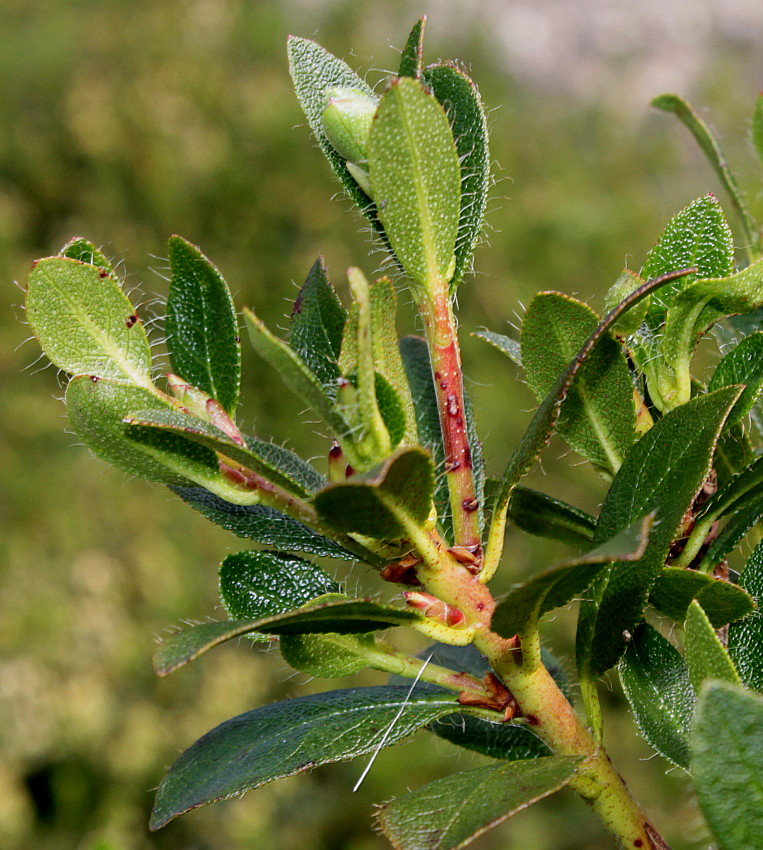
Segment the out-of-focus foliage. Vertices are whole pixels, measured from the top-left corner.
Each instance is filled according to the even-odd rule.
[[[235,288],[238,303],[251,303],[274,326],[320,251],[337,279],[351,262],[373,272],[359,218],[347,214],[347,201],[330,199],[338,188],[310,139],[289,83],[285,52],[286,32],[319,38],[331,51],[358,44],[359,66],[397,67],[393,50],[369,60],[372,43],[400,43],[415,14],[437,15],[437,3],[412,11],[404,2],[276,2],[272,0],[44,0],[36,4],[7,0],[0,15],[0,333],[0,520],[0,846],[9,850],[121,850],[256,847],[375,849],[385,843],[367,835],[370,803],[400,792],[395,750],[382,754],[358,795],[345,796],[356,766],[337,766],[266,789],[235,805],[198,812],[149,837],[146,826],[151,794],[166,765],[187,742],[228,716],[298,691],[279,658],[243,645],[222,650],[214,665],[199,664],[166,681],[154,678],[148,635],[191,611],[202,619],[216,611],[215,569],[231,545],[226,535],[158,487],[122,479],[63,434],[53,373],[22,374],[35,355],[24,345],[20,294],[10,282],[25,279],[30,257],[53,253],[74,234],[83,233],[112,254],[128,256],[125,272],[143,292],[141,314],[147,320],[166,294],[164,245],[173,231],[199,243]],[[500,165],[489,216],[491,250],[477,250],[478,271],[460,290],[465,368],[485,423],[487,465],[523,423],[535,402],[510,363],[467,333],[486,324],[504,334],[520,302],[539,288],[572,290],[601,312],[604,294],[630,256],[637,264],[671,215],[703,191],[717,191],[717,181],[673,124],[644,104],[638,114],[618,108],[616,98],[585,101],[523,85],[507,75],[485,19],[476,13],[470,26],[432,28],[430,50],[471,56],[484,101],[492,108],[492,151]],[[566,835],[569,849],[606,847],[592,818],[570,797],[563,795],[474,846],[547,848],[553,836]],[[703,58],[704,74],[687,93],[695,104],[710,104],[717,126],[743,127],[752,95],[743,52],[719,41],[719,52]],[[324,455],[328,447],[305,416],[282,396],[279,382],[259,367],[242,391],[259,436],[289,432],[302,452]],[[694,846],[694,815],[680,776],[670,775],[656,786],[651,769],[632,784],[675,848]],[[597,505],[602,487],[589,471],[546,462],[560,495],[584,509]],[[406,746],[428,751],[404,777],[411,788],[446,772],[456,757],[452,746],[426,738]],[[518,579],[529,562],[553,562],[555,550],[514,530],[511,546]],[[756,166],[751,150],[726,150],[740,164],[742,185]],[[613,718],[611,740],[632,739]],[[643,742],[631,741],[629,756],[649,755]],[[486,763],[479,756],[460,756],[462,768]],[[559,47],[559,68],[575,60]],[[379,683],[375,674],[363,674],[357,684]],[[671,84],[656,78],[654,95]]]

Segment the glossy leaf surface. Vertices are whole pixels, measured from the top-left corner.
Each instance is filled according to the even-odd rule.
[[[746,416],[755,404],[763,388],[763,332],[755,332],[745,337],[723,357],[716,367],[708,386],[708,392],[727,386],[738,384],[745,385],[745,389],[732,410],[727,421],[728,427]]]
[[[738,388],[727,388],[708,395],[702,395],[664,416],[634,445],[609,490],[598,520],[595,541],[604,542],[648,513],[657,511],[656,519],[646,552],[638,561],[616,562],[601,575],[592,589],[590,599],[582,604],[578,632],[577,652],[579,673],[598,675],[615,665],[626,649],[627,633],[632,634],[641,618],[652,585],[662,568],[675,532],[709,472],[714,448],[725,419],[739,392]]]
[[[172,371],[219,402],[232,415],[237,406],[241,373],[241,346],[235,308],[228,286],[218,270],[197,247],[178,236],[172,236],[168,248],[171,274],[165,327]]]
[[[458,850],[479,835],[561,788],[573,777],[579,758],[554,756],[544,758],[493,765],[459,773],[433,782],[382,806],[377,816],[382,830],[396,848],[408,850]]]
[[[559,434],[573,449],[599,467],[613,474],[618,470],[634,439],[635,417],[632,383],[624,353],[614,339],[605,337],[582,365],[563,404],[556,427]],[[550,292],[537,294],[524,316],[521,338],[522,361],[528,383],[539,401],[544,399],[584,343],[599,325],[599,318],[589,307],[565,295]]]
[[[728,633],[728,653],[744,684],[758,691],[763,691],[763,542],[753,550],[739,578],[739,584],[756,599],[758,607],[752,614],[741,621],[730,625]]]
[[[689,771],[690,759],[689,741],[696,698],[690,680],[686,662],[674,646],[649,624],[642,623],[635,632],[619,668],[621,682],[642,734],[655,750],[676,765]]]
[[[84,374],[147,386],[150,382],[151,355],[145,331],[132,305],[108,271],[67,257],[55,257],[37,261],[28,278],[26,301],[27,318],[47,357],[59,368],[71,374]]]
[[[517,340],[505,335],[500,334],[487,330],[482,330],[474,333],[473,335],[486,341],[503,353],[517,365],[522,366],[521,343]]]
[[[588,548],[593,540],[596,522],[595,518],[573,506],[540,492],[519,485],[513,492],[509,506],[508,517],[516,526],[533,535],[561,541],[582,548]]]
[[[673,567],[665,567],[658,576],[651,590],[649,601],[663,613],[680,623],[684,623],[690,603],[694,600],[698,601],[714,627],[719,628],[745,616],[753,610],[754,603],[750,595],[738,586],[698,571]]]
[[[705,679],[717,679],[739,684],[739,677],[726,649],[721,643],[709,620],[698,602],[694,601],[689,606],[684,627],[685,654],[690,678],[695,691],[699,691]]]
[[[152,829],[158,829],[180,814],[206,804],[236,796],[271,781],[311,769],[321,764],[346,760],[375,751],[389,728],[385,746],[395,744],[420,728],[453,711],[456,702],[454,696],[424,691],[409,696],[409,687],[369,687],[310,695],[256,709],[229,720],[209,732],[179,757],[160,786],[150,825]]]
[[[704,687],[700,697],[692,742],[692,765],[697,796],[704,815],[719,845],[725,850],[751,850],[759,845],[763,829],[763,698],[727,683],[712,681]]]

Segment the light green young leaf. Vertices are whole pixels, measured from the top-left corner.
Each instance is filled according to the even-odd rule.
[[[516,526],[533,535],[561,541],[582,548],[588,548],[593,540],[596,521],[594,517],[566,503],[545,494],[519,485],[513,492],[509,506],[508,517]]]
[[[327,487],[315,496],[313,501],[320,517],[331,527],[346,533],[357,533],[380,539],[394,539],[407,536],[416,528],[421,528],[429,517],[434,489],[434,470],[430,455],[420,448],[398,449],[387,461],[364,475],[356,475],[342,483]]]
[[[391,746],[419,729],[459,708],[454,695],[417,689],[410,695],[408,686],[397,687],[374,687],[335,691],[301,697],[259,708],[227,721],[209,732],[179,757],[160,786],[150,824],[152,830],[159,829],[180,814],[203,805],[236,796],[274,780],[305,771],[322,764],[347,760],[376,750],[380,745]]]
[[[338,598],[339,594],[331,594],[326,597],[320,597],[300,608],[252,620],[239,620],[205,623],[179,632],[164,639],[154,656],[154,666],[157,673],[164,676],[191,662],[207,651],[227,641],[246,635],[256,634],[260,636],[321,633],[354,634],[414,623],[422,619],[422,614],[411,609],[400,609],[366,600]]]
[[[377,815],[382,830],[394,846],[408,850],[458,850],[486,831],[560,789],[571,780],[581,759],[574,757],[552,756],[524,761],[514,761],[470,770],[438,780],[381,806]]]
[[[729,194],[740,218],[744,233],[745,245],[754,246],[759,245],[759,236],[756,223],[750,214],[741,191],[723,153],[717,141],[705,123],[693,109],[687,101],[675,94],[664,94],[652,99],[652,105],[667,112],[673,112],[692,134]]]
[[[197,247],[178,236],[172,236],[168,246],[171,275],[167,307],[166,325],[167,341],[172,371],[219,402],[230,415],[234,414],[238,401],[241,372],[241,346],[235,308],[228,286],[218,270]]]
[[[621,681],[640,731],[655,750],[672,762],[688,771],[690,762],[689,738],[696,699],[689,677],[687,666],[681,654],[658,632],[650,625],[642,623],[635,632],[619,668]]]
[[[351,198],[376,229],[381,231],[374,206],[367,194],[363,191],[347,169],[344,158],[340,157],[326,137],[321,120],[327,103],[327,89],[346,88],[358,90],[373,97],[373,91],[346,63],[334,56],[314,41],[289,35],[287,45],[290,71],[297,97],[320,148]]]
[[[716,679],[739,684],[740,679],[726,648],[722,645],[709,619],[697,601],[691,601],[684,626],[685,632],[684,638],[686,659],[690,679],[694,688],[698,693],[705,679]]]
[[[337,678],[348,676],[373,666],[373,661],[369,657],[369,651],[375,655],[375,637],[369,634],[348,634],[326,633],[324,634],[285,634],[281,636],[279,643],[280,652],[285,662],[294,669],[311,676],[322,678]]]
[[[67,413],[75,432],[96,455],[127,473],[169,485],[189,486],[193,483],[215,489],[222,483],[215,453],[176,434],[143,435],[143,439],[136,439],[124,421],[124,417],[138,409],[149,409],[158,414],[172,411],[170,404],[143,387],[136,387],[121,381],[78,376],[70,381],[66,394]]]
[[[754,612],[744,619],[729,626],[728,635],[728,653],[744,684],[758,691],[763,691],[763,543],[760,543],[752,552],[739,578],[739,585],[756,599],[758,607]]]
[[[711,392],[724,386],[744,385],[745,389],[727,419],[727,428],[740,420],[748,414],[756,402],[763,388],[763,332],[758,331],[745,337],[723,357],[716,367],[706,391]]]
[[[416,80],[404,77],[393,82],[381,99],[369,138],[369,172],[380,219],[397,260],[416,286],[424,290],[450,281],[460,214],[460,165],[449,122],[441,106]]]
[[[718,628],[746,616],[753,610],[754,604],[748,593],[738,586],[699,571],[665,566],[658,576],[650,592],[649,601],[659,610],[681,624],[686,618],[689,605],[694,599],[699,602],[714,628]]]
[[[112,262],[91,242],[81,237],[74,237],[62,247],[59,256],[77,260],[88,265],[92,265],[104,270],[116,280],[116,274]]]
[[[726,682],[709,681],[701,691],[692,740],[692,768],[697,796],[704,815],[719,845],[724,850],[749,850],[760,845],[760,838],[763,833],[763,698]]]
[[[612,484],[599,516],[595,539],[598,543],[606,541],[644,515],[657,511],[656,521],[644,557],[632,562],[615,562],[597,580],[590,592],[590,598],[581,605],[576,650],[581,678],[600,675],[616,664],[626,648],[628,636],[640,621],[653,583],[663,567],[674,535],[710,469],[714,448],[727,414],[740,392],[739,388],[725,388],[712,394],[700,396],[664,416],[633,447]]]
[[[119,380],[147,388],[151,387],[150,373],[151,355],[145,331],[132,305],[108,271],[67,257],[53,257],[38,261],[29,275],[26,302],[27,318],[47,357],[59,368],[71,374],[84,374]]]
[[[580,368],[576,380],[562,406],[556,428],[558,433],[576,451],[595,465],[611,474],[616,473],[634,440],[635,418],[633,387],[624,353],[616,341],[609,337],[602,340]],[[545,292],[537,295],[528,308],[522,325],[521,340],[522,361],[528,383],[539,401],[543,401],[583,344],[598,327],[600,319],[588,306],[560,293]]]
[[[450,284],[451,292],[459,284],[468,268],[483,225],[485,210],[490,182],[490,159],[486,113],[477,87],[461,67],[449,63],[439,63],[424,69],[423,80],[448,116],[459,159],[461,175],[460,215],[455,250],[456,264]]]

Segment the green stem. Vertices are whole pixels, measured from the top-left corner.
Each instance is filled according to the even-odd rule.
[[[506,651],[504,641],[491,632],[475,640],[476,647],[489,658],[494,668],[516,700],[520,710],[533,732],[543,739],[557,754],[583,756],[585,760],[569,784],[583,799],[622,848],[652,850],[669,850],[667,845],[632,796],[604,750],[600,748],[578,718],[570,704],[542,664],[530,663],[536,654],[530,652],[527,658],[518,659],[516,651]]]

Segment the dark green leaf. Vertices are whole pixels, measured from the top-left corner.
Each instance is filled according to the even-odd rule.
[[[80,237],[76,237],[67,242],[59,252],[59,256],[77,260],[86,264],[95,266],[105,271],[113,277],[116,277],[114,268],[111,262],[92,242]]]
[[[67,257],[53,257],[37,261],[29,275],[26,300],[26,314],[31,328],[48,358],[59,368],[71,374],[84,374],[124,381],[150,389],[150,375],[151,355],[145,331],[132,305],[108,271]]]
[[[748,497],[740,501],[738,507],[729,518],[723,529],[711,544],[703,558],[700,566],[701,570],[710,569],[724,559],[759,521],[763,516],[763,486]]]
[[[351,561],[356,560],[358,556],[299,522],[273,508],[262,505],[249,505],[243,506],[230,503],[201,488],[183,487],[173,487],[174,492],[209,520],[232,532],[238,537],[287,550],[306,552],[315,555]]]
[[[339,374],[338,361],[347,314],[329,280],[323,260],[320,256],[311,269],[294,304],[288,334],[288,343],[318,379],[330,397],[335,398]]]
[[[410,609],[400,609],[366,600],[338,599],[332,594],[327,597],[319,597],[303,607],[252,620],[239,620],[205,623],[172,635],[163,641],[154,656],[154,665],[158,674],[164,676],[191,662],[210,649],[237,637],[256,634],[260,636],[321,633],[352,634],[368,632],[400,625],[408,625],[421,619],[423,615]]]
[[[219,402],[229,414],[233,414],[237,405],[241,373],[241,346],[235,308],[228,286],[218,270],[197,247],[178,236],[172,236],[168,246],[171,275],[165,327],[172,371]]]
[[[618,662],[626,647],[628,633],[632,633],[640,620],[652,585],[663,566],[675,533],[709,471],[715,445],[727,414],[737,397],[739,388],[727,388],[694,399],[664,416],[633,447],[612,484],[599,516],[595,538],[597,542],[606,541],[644,515],[656,511],[657,515],[646,552],[638,561],[616,562],[601,575],[592,589],[590,598],[581,605],[577,645],[578,667],[581,677],[588,678],[588,671],[595,676],[603,673]]]
[[[740,217],[745,237],[745,244],[752,246],[758,244],[757,225],[751,216],[735,178],[717,141],[706,124],[684,99],[674,94],[664,94],[652,99],[652,105],[667,112],[673,112],[692,134],[726,189]]]
[[[496,607],[492,620],[492,629],[500,635],[508,638],[535,628],[539,619],[549,612],[567,604],[584,592],[607,565],[613,561],[630,562],[639,560],[647,547],[653,516],[649,516],[643,521],[622,531],[601,546],[578,558],[566,562],[538,574],[525,583],[513,589]]]
[[[326,483],[326,479],[309,463],[287,448],[271,442],[254,437],[244,436],[247,448],[264,462],[298,484],[306,492],[312,493],[321,489]]]
[[[698,692],[705,679],[719,679],[733,683],[739,683],[739,677],[726,649],[722,644],[707,616],[697,601],[692,601],[689,606],[684,627],[685,633],[684,639],[686,660],[690,679],[694,688]]]
[[[301,607],[319,596],[340,591],[339,585],[318,566],[304,559],[281,552],[263,551],[237,552],[227,556],[220,567],[219,578],[221,600],[228,614],[238,620],[256,620],[288,612]]]
[[[381,230],[373,204],[348,171],[344,159],[338,155],[326,137],[322,123],[322,118],[327,102],[326,90],[334,88],[345,88],[356,89],[373,97],[373,91],[346,63],[331,54],[315,42],[307,39],[289,36],[287,46],[290,71],[297,97],[320,148],[328,160],[335,174],[339,178],[348,194],[377,230]]]
[[[735,585],[695,570],[666,567],[660,573],[651,590],[649,601],[663,613],[680,623],[684,623],[690,603],[696,599],[700,604],[714,627],[718,628],[745,616],[754,608],[750,595]]]
[[[462,69],[451,63],[430,65],[424,72],[423,79],[445,111],[450,121],[458,155],[461,173],[460,217],[455,249],[456,263],[455,271],[451,280],[451,290],[459,284],[468,268],[483,225],[487,196],[490,184],[490,161],[486,115],[477,86]]]
[[[436,719],[453,712],[456,697],[438,692],[420,691],[409,695],[409,687],[362,688],[310,695],[256,709],[225,722],[200,739],[176,761],[160,786],[150,824],[150,829],[158,829],[180,814],[206,804],[236,796],[271,781],[305,771],[321,764],[346,760],[374,751],[386,735],[385,746],[394,744]]]
[[[343,483],[327,487],[315,496],[314,503],[321,518],[331,527],[347,533],[358,533],[381,539],[392,539],[406,536],[413,526],[422,526],[429,516],[434,488],[434,473],[431,457],[421,448],[399,449],[385,462],[367,474],[354,476]]]
[[[720,278],[732,274],[734,267],[733,238],[720,205],[714,195],[706,195],[694,201],[681,211],[668,223],[655,247],[649,252],[641,276],[645,278],[651,278],[679,269],[694,266],[697,270],[662,288],[650,300],[647,318],[647,326],[656,333],[664,321],[667,308],[672,304],[677,294],[699,278]]]
[[[727,385],[745,385],[745,389],[732,410],[727,421],[727,427],[740,420],[749,413],[763,389],[763,332],[755,332],[744,338],[719,362],[708,385],[708,393]]]
[[[750,556],[739,578],[739,584],[755,598],[758,606],[756,610],[742,621],[729,625],[728,638],[728,652],[744,684],[758,691],[763,691],[763,611],[761,607],[763,603],[763,542],[755,548]]]
[[[449,122],[437,100],[423,89],[420,82],[404,77],[393,81],[381,99],[369,138],[369,172],[380,219],[398,262],[415,284],[426,289],[448,281],[458,233],[460,209],[460,165]]]
[[[452,540],[452,521],[450,515],[450,503],[446,476],[438,473],[443,472],[445,459],[436,393],[434,385],[427,344],[423,337],[407,336],[400,339],[400,350],[413,400],[419,443],[431,453],[437,472],[434,500],[438,515],[443,523],[445,534]]]
[[[709,825],[722,850],[750,850],[759,846],[763,830],[763,697],[723,682],[708,682],[700,695],[692,743],[692,766],[698,800]]]
[[[634,439],[635,417],[632,382],[625,356],[619,344],[610,337],[603,339],[581,367],[562,407],[556,431],[573,449],[599,467],[613,474],[618,470]],[[522,361],[528,383],[539,401],[545,398],[585,342],[599,325],[599,318],[589,307],[565,295],[548,292],[536,295],[527,311],[522,326],[521,341]]]
[[[191,414],[183,413],[171,408],[164,408],[134,411],[125,417],[124,421],[128,427],[128,436],[135,440],[155,439],[161,436],[170,436],[181,437],[187,442],[196,443],[240,463],[261,477],[294,495],[302,498],[308,494],[305,488],[289,476],[247,447],[236,444],[225,434],[213,425]]]
[[[383,805],[377,815],[382,830],[395,847],[411,850],[457,850],[467,845],[474,838],[540,800],[558,791],[573,777],[580,758],[553,756],[525,761],[517,761],[475,769],[437,780],[415,791]]]
[[[505,354],[517,365],[522,366],[521,343],[513,338],[486,330],[473,333],[473,336],[483,339]]]
[[[423,45],[426,17],[422,16],[416,23],[413,28],[403,49],[398,74],[400,77],[405,76],[412,77],[419,80],[421,76],[422,65]]]
[[[663,756],[688,771],[690,762],[689,739],[696,698],[683,657],[665,638],[650,625],[642,623],[636,630],[620,665],[620,678],[640,730],[646,740]]]
[[[157,413],[172,412],[169,404],[147,389],[116,381],[79,376],[70,381],[66,394],[67,410],[70,421],[76,433],[95,454],[125,472],[169,485],[188,486],[194,482],[203,486],[211,486],[220,482],[218,463],[214,452],[187,440],[182,436],[170,433],[145,434],[137,439],[124,422],[124,417],[138,409],[148,409]]]
[[[587,548],[593,540],[596,521],[594,517],[566,503],[545,494],[519,485],[513,492],[509,506],[508,517],[515,525],[528,533],[538,536],[561,541],[582,548]]]
[[[394,448],[398,446],[406,434],[406,417],[401,400],[397,393],[382,374],[377,371],[375,375],[375,391],[378,408],[385,426],[388,432],[391,445]]]

